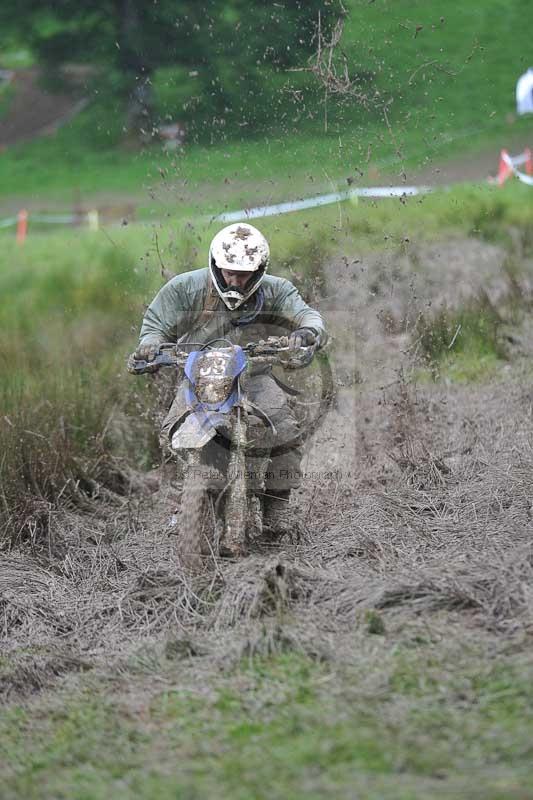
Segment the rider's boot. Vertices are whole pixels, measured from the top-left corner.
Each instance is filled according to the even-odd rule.
[[[289,514],[288,510],[290,494],[290,490],[268,490],[264,497],[263,508],[263,538],[267,541],[275,541],[290,532]]]

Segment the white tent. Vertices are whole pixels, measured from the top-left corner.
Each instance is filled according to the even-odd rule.
[[[527,113],[533,113],[533,68],[529,68],[518,80],[516,87],[516,96],[517,112],[519,115]]]

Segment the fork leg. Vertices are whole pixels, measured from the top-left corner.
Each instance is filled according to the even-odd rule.
[[[231,481],[225,506],[225,529],[224,544],[235,557],[247,555],[247,545],[246,528],[248,512],[247,481],[245,470],[246,425],[245,412],[238,406],[233,420],[232,437],[232,448],[228,468],[228,480]]]

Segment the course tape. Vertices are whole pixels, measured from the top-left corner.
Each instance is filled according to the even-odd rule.
[[[80,217],[72,214],[57,215],[37,214],[29,214],[28,217],[33,222],[38,222],[52,224],[70,224],[80,221]],[[0,228],[4,228],[17,225],[19,221],[19,216],[11,217],[0,220]]]
[[[381,187],[359,188],[342,191],[295,201],[290,201],[274,205],[257,207],[231,212],[225,212],[209,219],[218,222],[230,222],[247,219],[277,215],[325,205],[361,197],[376,198],[408,197],[432,191],[431,187],[402,186],[400,187]],[[28,221],[52,224],[67,224],[80,223],[84,216],[69,214],[59,215],[37,214],[28,214]],[[19,217],[10,217],[0,221],[0,228],[18,225]]]
[[[256,207],[232,212],[223,212],[212,219],[217,222],[234,222],[240,220],[265,217],[287,213],[330,204],[360,197],[377,198],[404,197],[427,193],[432,191],[431,187],[425,187],[407,186],[403,187],[378,187],[353,189],[309,198],[303,200],[291,201],[273,205]]]
[[[61,215],[31,214],[31,220],[44,223],[57,224],[71,224],[75,222],[79,222],[85,215],[82,216],[69,214]]]

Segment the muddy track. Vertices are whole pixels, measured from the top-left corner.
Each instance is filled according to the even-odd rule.
[[[39,71],[35,69],[16,71],[12,81],[14,96],[9,108],[9,112],[0,122],[0,149],[27,141],[39,136],[53,133],[63,124],[68,121],[86,105],[87,101],[79,96],[64,92],[56,93],[51,93],[42,88],[39,82],[40,78]]]
[[[0,629],[3,647],[14,656],[30,643],[41,663],[48,664],[50,681],[66,671],[119,665],[142,646],[181,637],[215,661],[270,647],[269,636],[287,636],[306,652],[349,660],[351,636],[371,609],[392,632],[423,614],[472,631],[474,636],[506,637],[529,629],[533,604],[532,498],[533,452],[533,376],[527,356],[518,353],[491,383],[468,386],[415,383],[416,353],[412,322],[430,302],[453,304],[482,286],[496,298],[502,290],[503,250],[476,240],[425,246],[413,254],[384,253],[329,265],[322,307],[334,336],[332,353],[339,382],[337,401],[307,449],[303,487],[293,498],[295,526],[303,535],[300,540],[257,550],[237,564],[221,560],[196,578],[187,578],[178,565],[176,536],[169,535],[168,521],[177,503],[177,491],[165,480],[155,492],[95,508],[92,518],[66,510],[52,515],[49,531],[6,555],[0,567]],[[23,690],[15,672],[2,676],[0,691],[10,698]],[[36,667],[25,655],[24,668],[29,676]]]

